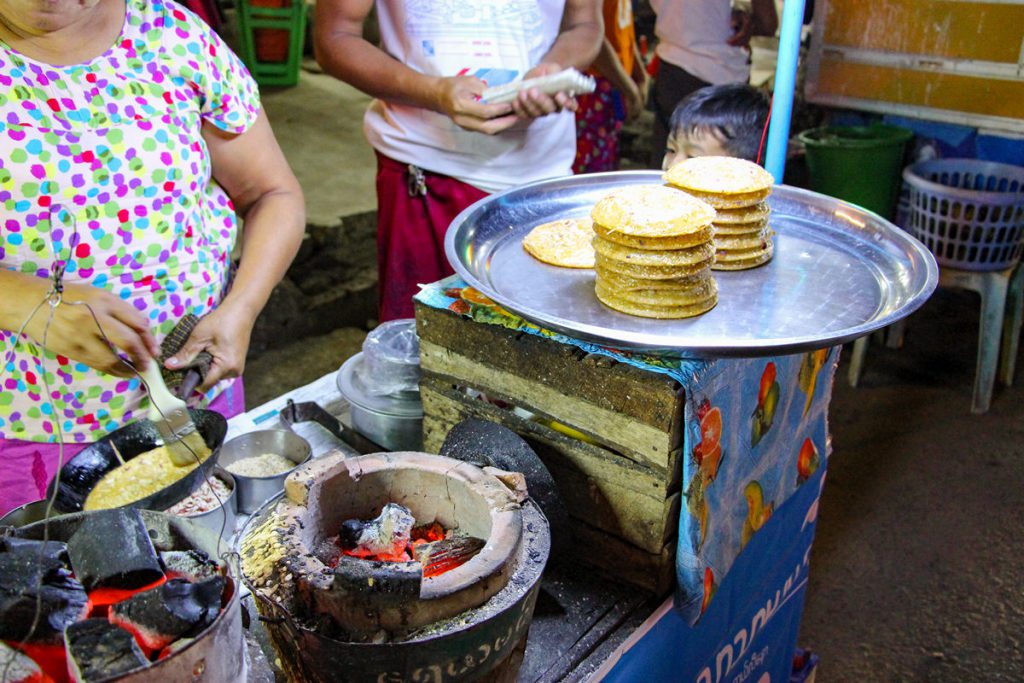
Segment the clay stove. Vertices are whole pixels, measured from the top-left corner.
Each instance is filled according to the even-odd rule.
[[[527,497],[521,476],[425,453],[395,452],[347,458],[339,452],[313,460],[287,477],[284,496],[267,504],[249,521],[241,541],[242,571],[289,678],[294,681],[514,681],[550,544],[546,519]],[[389,503],[405,507],[420,525],[439,524],[444,529],[485,542],[466,562],[436,575],[426,575],[417,561],[385,561],[337,555],[334,544],[343,522],[375,518]]]

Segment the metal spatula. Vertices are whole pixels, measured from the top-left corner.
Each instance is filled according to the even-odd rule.
[[[190,416],[185,402],[173,395],[166,387],[156,360],[152,358],[141,374],[147,386],[150,400],[148,419],[156,425],[172,462],[178,467],[193,464],[198,460],[202,461],[209,454],[209,450]]]

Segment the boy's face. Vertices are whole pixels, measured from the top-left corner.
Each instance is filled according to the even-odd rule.
[[[666,145],[666,151],[662,165],[662,170],[667,170],[674,164],[691,157],[714,156],[732,156],[725,146],[723,140],[712,131],[707,129],[697,129],[690,133],[680,132],[674,132],[669,135]]]

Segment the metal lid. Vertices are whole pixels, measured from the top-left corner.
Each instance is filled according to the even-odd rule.
[[[419,391],[405,391],[392,394],[379,395],[370,392],[365,383],[362,368],[364,360],[363,353],[359,352],[344,362],[337,374],[337,386],[343,397],[354,405],[365,410],[382,414],[403,417],[421,417],[423,413]]]

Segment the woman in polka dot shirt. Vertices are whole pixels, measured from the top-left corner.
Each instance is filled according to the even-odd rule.
[[[203,21],[170,0],[0,0],[0,507],[0,512],[41,497],[59,462],[114,429],[146,413],[147,403],[140,379],[107,344],[140,366],[152,361],[161,340],[187,312],[203,317],[183,349],[165,364],[170,368],[186,364],[202,349],[214,358],[201,391],[200,404],[219,401],[242,371],[252,325],[298,249],[304,227],[303,196],[262,111],[256,85],[238,59]],[[228,289],[231,254],[239,233],[236,213],[243,219],[241,261]]]

